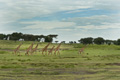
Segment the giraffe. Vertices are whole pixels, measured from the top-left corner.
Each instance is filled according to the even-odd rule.
[[[28,48],[26,51],[25,55],[29,55],[29,53],[32,49],[34,44],[33,42]]]
[[[47,55],[47,49],[50,44],[49,42],[42,50],[42,54],[43,56],[45,51]]]
[[[39,44],[39,42],[33,50],[32,48],[31,54],[32,54],[37,51],[37,49]]]
[[[20,56],[20,54],[19,50],[21,46],[23,43],[21,43],[16,49],[15,48],[13,53],[16,54],[18,51]]]
[[[49,52],[48,55],[51,54],[52,54],[53,51],[55,46],[54,46],[47,52]]]
[[[59,55],[60,55],[59,48],[60,50],[61,42],[55,49],[54,55],[55,54],[56,55],[57,50]]]
[[[86,45],[78,51],[78,54],[81,54],[83,52],[84,54],[84,49],[88,46]]]

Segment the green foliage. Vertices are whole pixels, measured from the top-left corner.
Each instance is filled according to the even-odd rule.
[[[4,34],[0,34],[0,40],[4,40],[2,39],[6,38],[6,35]]]
[[[21,33],[15,32],[14,33],[6,35],[4,34],[0,34],[0,40],[1,40],[5,39],[6,41],[9,36],[10,40],[12,40],[16,41],[20,39],[22,39],[26,41],[41,41],[42,38],[46,39],[45,40],[45,42],[52,42],[53,38],[57,38],[58,35],[51,34],[47,36],[41,35],[36,35],[28,34],[24,34],[20,32]]]
[[[99,37],[97,38],[95,38],[94,41],[95,44],[100,44],[98,45],[103,44],[104,44],[105,40],[103,38]]]
[[[10,36],[10,39],[12,40],[16,40],[14,41],[18,40],[24,36],[22,35],[24,34],[15,32],[10,35],[9,33]]]
[[[117,40],[117,45],[120,45],[120,39]]]
[[[48,36],[45,37],[45,42],[52,42],[53,41],[52,37]]]
[[[8,52],[4,51],[0,51],[0,54],[6,54]]]
[[[82,38],[79,40],[78,41],[83,44],[93,44],[93,38],[91,37],[87,37],[89,38]]]

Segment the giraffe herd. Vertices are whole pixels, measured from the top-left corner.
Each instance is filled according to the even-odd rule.
[[[51,43],[49,43],[43,48],[41,48],[43,49],[38,51],[43,53],[41,54],[43,55],[47,55],[47,52],[49,56],[51,54],[52,56],[53,51],[55,51],[54,54],[56,54],[57,50],[60,56],[59,48],[60,50],[61,42],[55,49],[55,46],[54,46],[50,49],[48,49],[48,48]],[[37,51],[38,49],[39,43],[36,43],[38,44],[34,47],[36,48],[33,48],[34,44],[33,42],[26,50],[25,55],[31,55]],[[21,45],[17,45],[19,46],[13,50],[13,52],[16,56],[17,54],[18,52],[20,56],[20,51],[19,53],[20,47],[21,47],[23,43],[19,44]]]
[[[52,48],[48,49],[48,48],[51,43],[48,43],[47,45],[40,50],[38,51],[43,53],[41,54],[44,55],[52,55],[54,50],[54,55],[60,55],[59,49],[60,50],[61,43],[60,42],[56,48],[55,47],[54,45]],[[34,47],[36,48],[33,48],[34,44],[33,42],[26,50],[25,55],[31,55],[29,54],[33,55],[32,54],[37,52],[39,44],[38,42],[36,46]],[[18,45],[18,47],[13,50],[13,53],[16,55],[18,52],[20,56],[20,51],[19,51],[21,46],[22,46],[23,43],[22,43]],[[88,46],[86,45],[83,47],[79,50],[78,49],[78,54],[84,53],[84,49]]]

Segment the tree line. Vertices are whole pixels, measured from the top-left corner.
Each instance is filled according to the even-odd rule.
[[[85,38],[81,38],[80,40],[77,41],[83,44],[99,44],[97,45],[105,44],[112,45],[110,44],[120,45],[120,39],[116,40],[107,40],[109,39],[105,40],[104,38],[100,37],[96,38],[89,37]]]
[[[17,41],[18,40],[31,41],[35,41],[48,42],[52,42],[53,40],[53,38],[57,38],[58,35],[54,34],[46,35],[48,36],[42,35],[36,35],[28,34],[24,34],[20,32],[21,33],[15,32],[11,34],[6,34],[8,35],[4,34],[0,34],[0,40],[12,40]],[[105,40],[104,38],[100,37],[96,38],[89,37],[85,38],[81,38],[80,40],[78,40],[79,43],[86,44],[99,44],[97,45],[105,44],[112,45],[110,44],[120,45],[120,39],[116,40]],[[70,44],[75,43],[77,42],[75,41],[69,41]],[[62,43],[65,43],[65,41],[62,41]],[[59,41],[55,41],[56,43]]]
[[[0,40],[12,40],[17,41],[18,40],[31,41],[39,41],[48,42],[52,42],[53,40],[53,38],[57,38],[58,35],[54,34],[56,35],[52,34],[46,36],[44,35],[36,35],[28,34],[24,34],[20,32],[21,33],[15,32],[11,34],[6,34],[8,35],[4,34],[0,34]]]

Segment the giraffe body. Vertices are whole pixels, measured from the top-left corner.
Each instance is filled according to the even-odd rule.
[[[21,46],[23,43],[22,43],[14,50],[14,54],[17,54],[18,51],[20,55],[20,53],[19,50]]]
[[[44,51],[47,55],[47,50],[49,45],[51,44],[49,42],[42,50],[42,55],[44,55]]]
[[[53,51],[55,46],[54,46],[47,52],[49,52],[48,55],[51,54],[52,54]]]
[[[56,55],[56,51],[57,53],[58,54],[60,55],[59,48],[60,50],[61,43],[55,48],[55,50],[54,54]]]
[[[38,45],[38,43],[34,49],[32,49],[31,54],[33,54],[36,50],[37,52]]]
[[[29,55],[29,52],[32,51],[33,45],[35,44],[32,43],[26,51],[25,55]]]
[[[86,44],[84,47],[80,49],[78,53],[81,54],[83,52],[84,54],[84,50],[87,46]]]

